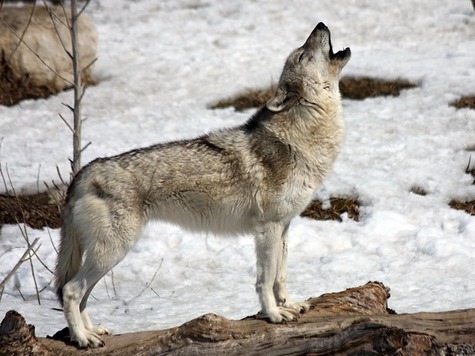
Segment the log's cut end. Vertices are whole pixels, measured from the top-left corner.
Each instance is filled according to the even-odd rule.
[[[312,316],[339,315],[385,315],[395,313],[388,306],[388,300],[390,297],[390,289],[380,282],[369,282],[362,286],[347,289],[341,292],[325,294],[319,297],[308,299],[312,307],[311,312]]]
[[[10,310],[6,314],[0,325],[0,354],[3,355],[26,354],[31,354],[43,351],[42,345],[38,341],[35,335],[35,326],[27,324],[23,316],[14,310]],[[22,350],[19,353],[18,350]]]

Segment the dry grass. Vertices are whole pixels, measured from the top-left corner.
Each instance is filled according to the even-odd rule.
[[[465,96],[451,103],[450,105],[456,107],[457,109],[466,108],[475,109],[475,95],[471,95],[473,96]]]
[[[461,210],[462,210],[473,216],[475,216],[475,199],[474,201],[460,202],[462,201],[453,200],[451,202],[450,200],[449,206],[454,209]]]
[[[324,209],[321,202],[316,200],[311,203],[300,216],[305,217],[311,218],[317,220],[334,220],[341,221],[341,215],[347,212],[348,217],[356,221],[359,221],[359,207],[360,205],[356,199],[352,198],[341,198],[339,197],[335,198],[330,198],[330,206],[328,209]]]
[[[417,86],[416,84],[403,79],[388,80],[376,78],[364,77],[343,77],[340,82],[340,91],[343,98],[358,100],[362,100],[366,98],[382,96],[399,96],[402,90],[413,88]]]
[[[58,228],[60,225],[60,219],[61,207],[54,203],[52,203],[47,193],[38,193],[40,194],[13,196],[0,194],[0,227],[4,224],[11,224],[24,223],[33,228],[39,229],[45,227]]]
[[[348,99],[361,100],[369,97],[386,96],[398,96],[402,90],[412,88],[416,86],[415,84],[403,79],[391,80],[386,80],[375,78],[363,77],[359,78],[353,77],[343,77],[340,82],[340,90],[343,97]],[[259,107],[264,105],[271,97],[276,87],[269,87],[263,89],[247,90],[243,92],[239,93],[232,97],[219,100],[208,107],[212,109],[234,107],[236,110],[241,111],[246,109]]]
[[[25,99],[36,99],[45,98],[58,93],[58,92],[45,85],[41,86],[32,82],[28,76],[18,79],[14,77],[10,68],[3,59],[3,63],[0,64],[0,105],[8,106],[12,106]],[[83,83],[87,86],[91,86],[98,83],[88,75],[83,75]]]
[[[426,196],[427,195],[427,191],[423,188],[419,186],[414,186],[410,189],[410,193],[411,192],[414,194],[422,196]]]

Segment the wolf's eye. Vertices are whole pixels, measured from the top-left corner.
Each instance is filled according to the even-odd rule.
[[[302,61],[304,56],[304,52],[302,52],[299,57],[298,60],[298,62],[301,62]]]

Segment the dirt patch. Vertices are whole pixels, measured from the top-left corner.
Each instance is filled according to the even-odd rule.
[[[358,100],[362,100],[369,97],[386,96],[398,96],[402,90],[416,87],[416,84],[410,82],[402,79],[390,80],[385,80],[376,78],[364,77],[343,77],[340,81],[340,90],[343,98]],[[275,87],[262,88],[264,89],[247,90],[232,97],[219,100],[208,107],[212,109],[233,107],[239,111],[262,106],[272,97]]]
[[[475,95],[471,96],[465,96],[449,104],[452,106],[456,107],[457,109],[466,108],[475,109]]]
[[[22,195],[17,197],[13,196],[0,194],[0,227],[4,224],[11,224],[24,223],[32,228],[39,229],[46,227],[57,228],[61,227],[61,217],[62,205],[52,202],[47,192],[31,195]],[[322,203],[318,201],[313,201],[301,215],[302,216],[319,220],[336,220],[341,221],[341,215],[346,212],[349,218],[358,221],[359,217],[358,208],[359,204],[355,199],[337,198],[330,198],[331,207],[327,209],[322,208]]]

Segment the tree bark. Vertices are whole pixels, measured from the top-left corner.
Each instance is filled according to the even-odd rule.
[[[79,350],[69,344],[68,340],[59,334],[54,336],[60,339],[44,338],[34,338],[34,327],[26,325],[24,320],[17,312],[9,312],[0,327],[0,353],[12,354],[31,353],[73,355],[79,354],[148,355],[170,354],[177,355],[212,355],[216,354],[237,355],[249,354],[296,355],[352,355],[356,354],[387,355],[442,355],[449,354],[470,355],[475,353],[475,309],[434,313],[396,314],[386,306],[390,290],[378,282],[370,282],[365,285],[336,293],[326,294],[309,300],[313,307],[297,321],[284,324],[270,324],[258,314],[241,320],[230,320],[214,314],[207,314],[174,328],[158,331],[138,332],[104,337],[106,347],[95,349]]]

